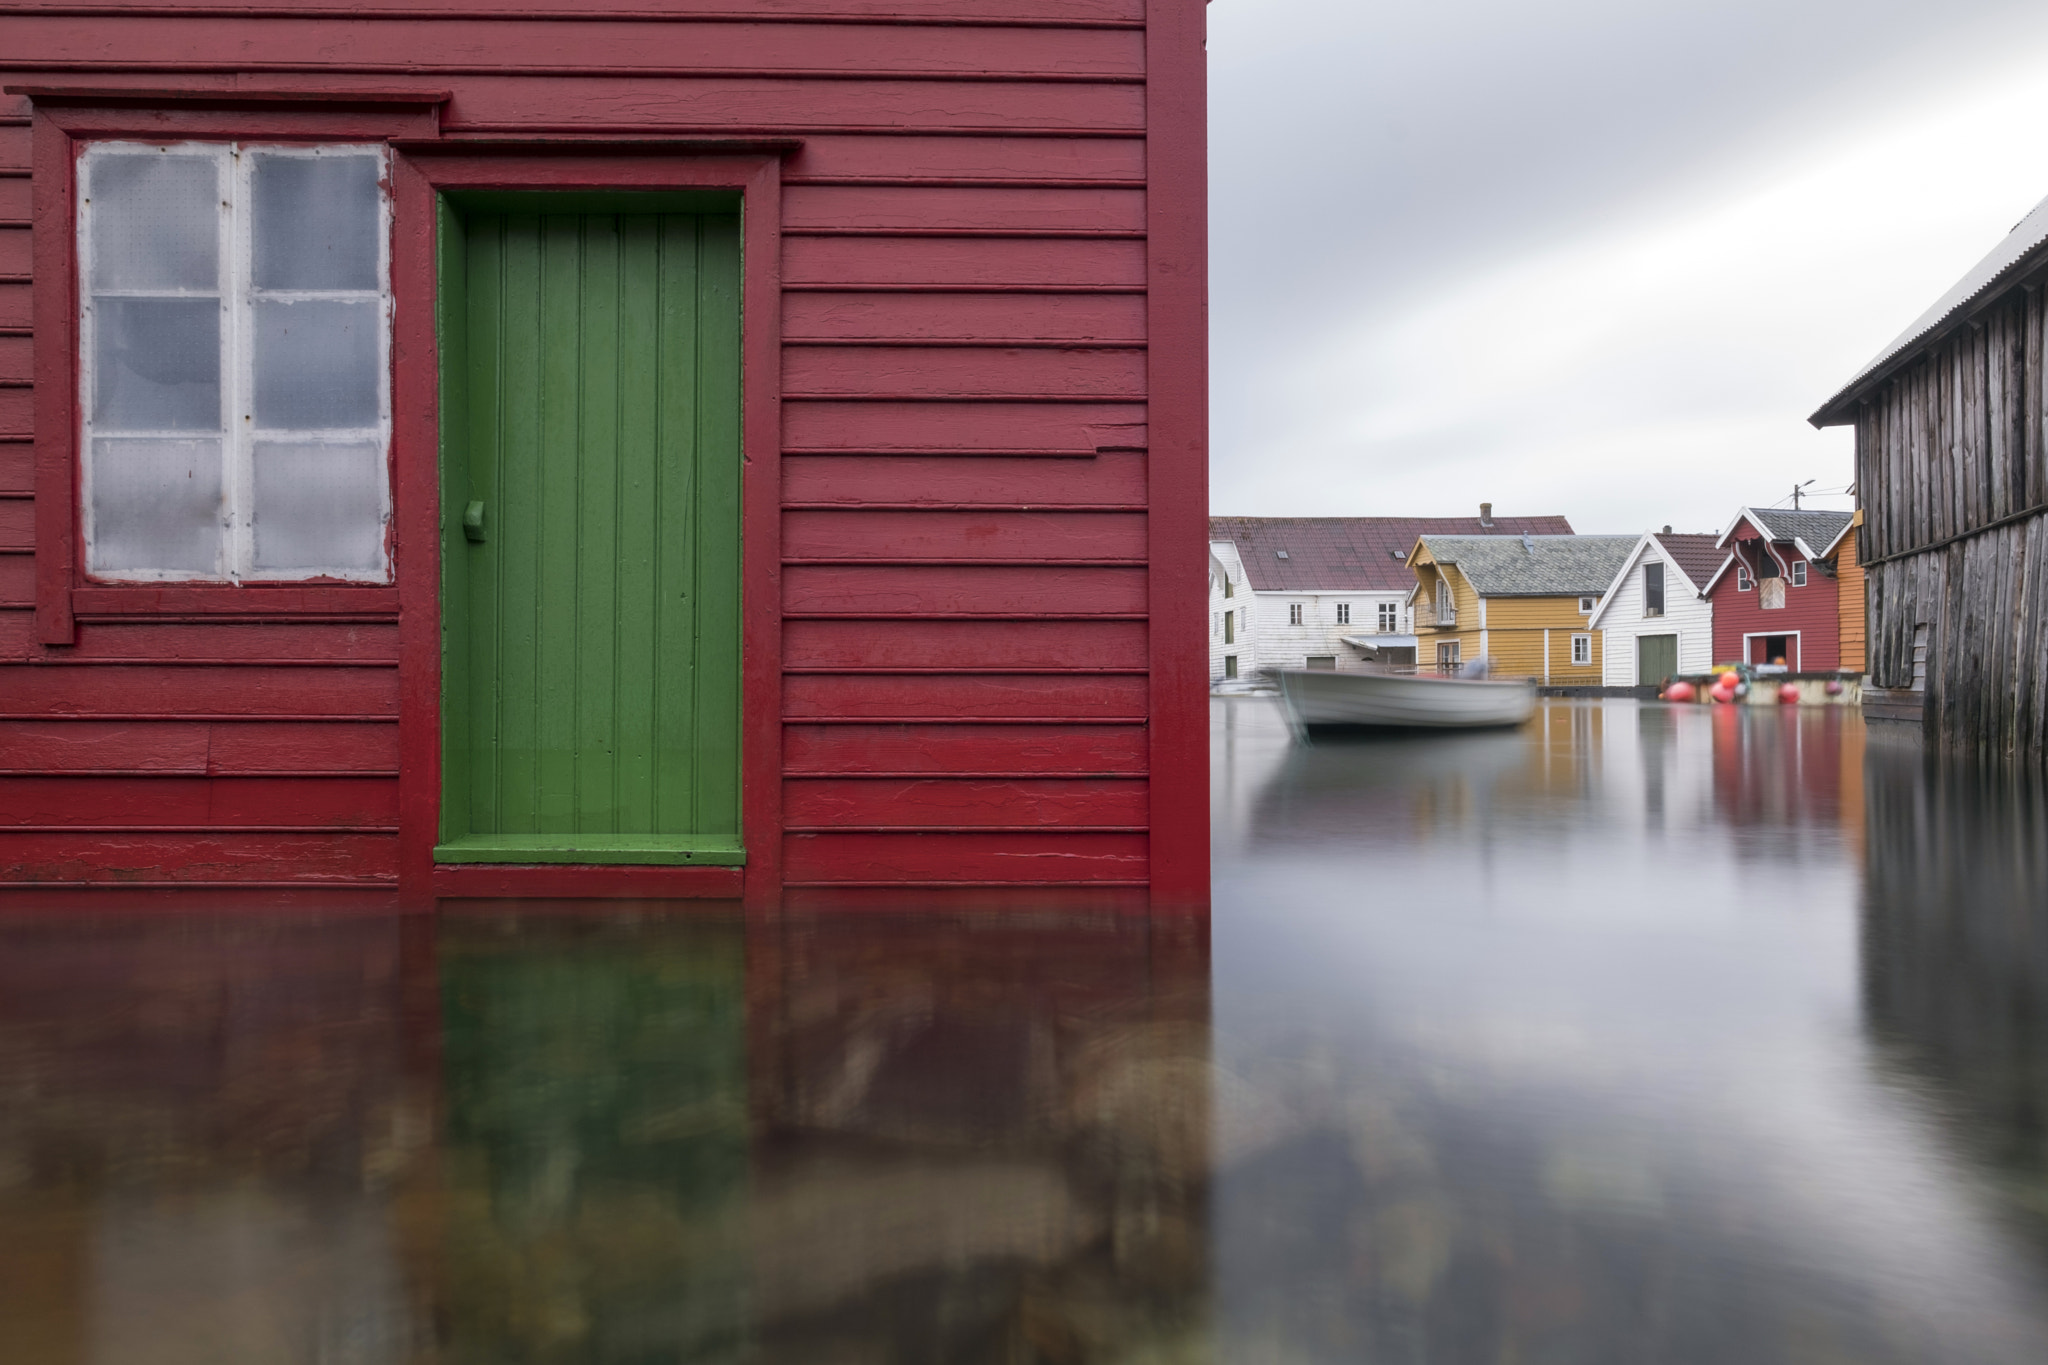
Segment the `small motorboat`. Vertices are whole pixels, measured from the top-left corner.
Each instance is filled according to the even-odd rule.
[[[1536,684],[1526,679],[1486,679],[1439,675],[1292,669],[1274,670],[1290,723],[1299,733],[1315,727],[1336,726],[1400,729],[1463,729],[1515,726],[1529,719],[1535,710]]]

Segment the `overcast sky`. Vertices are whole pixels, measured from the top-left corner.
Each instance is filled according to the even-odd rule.
[[[1243,515],[1471,515],[1485,498],[1502,514],[1565,513],[1580,532],[1720,529],[1740,503],[1773,504],[1800,480],[1839,490],[1853,478],[1847,430],[1814,431],[1804,419],[2003,237],[2048,190],[2048,5],[2001,0],[1429,0],[1213,0],[1210,9],[1212,260],[1212,510]]]

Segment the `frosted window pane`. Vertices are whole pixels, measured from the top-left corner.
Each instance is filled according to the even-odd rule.
[[[253,282],[258,289],[378,289],[379,182],[381,167],[376,156],[296,157],[258,154],[253,167]]]
[[[375,302],[302,301],[289,303],[261,302],[255,305],[255,426],[270,430],[373,426],[378,420],[378,356],[382,306]]]
[[[97,156],[91,161],[88,188],[93,289],[168,288],[215,289],[218,277],[219,166],[210,158],[148,153]]]
[[[220,430],[220,305],[212,299],[173,299],[99,298],[94,303],[95,346],[92,419],[97,426],[141,430]]]
[[[387,473],[379,444],[296,444],[257,442],[254,449],[253,491],[254,568],[260,572],[322,569],[377,574],[383,569],[382,495]]]
[[[98,439],[92,448],[92,544],[87,562],[94,572],[173,571],[218,575],[223,515],[219,440]]]

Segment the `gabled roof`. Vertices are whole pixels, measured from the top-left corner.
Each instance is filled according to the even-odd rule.
[[[1558,535],[1509,537],[1422,536],[1421,541],[1434,561],[1454,564],[1481,596],[1586,596],[1602,594],[1637,545],[1641,537]]]
[[[1768,541],[1793,543],[1809,559],[1822,557],[1853,519],[1853,512],[1841,511],[1745,507],[1740,509],[1716,542],[1718,546],[1725,548],[1739,526],[1747,519]]]
[[[1808,419],[1817,428],[1853,421],[1853,402],[1860,394],[1909,360],[1909,353],[1952,323],[1959,323],[1998,296],[2042,260],[2048,241],[2048,199],[2044,199],[2013,228],[2011,233]]]
[[[1385,517],[1307,518],[1211,517],[1210,540],[1235,542],[1253,591],[1356,591],[1407,592],[1416,582],[1405,561],[1417,538],[1434,533],[1476,536],[1571,535],[1571,526],[1563,516],[1495,517],[1487,527],[1477,518],[1407,518]]]
[[[1666,557],[1681,571],[1697,591],[1701,591],[1728,556],[1726,551],[1718,546],[1716,535],[1708,533],[1656,533],[1655,537],[1665,552]]]
[[[1721,561],[1728,557],[1727,552],[1715,548],[1713,534],[1661,533],[1645,533],[1620,565],[1601,595],[1600,601],[1588,622],[1588,626],[1599,626],[1620,585],[1640,560],[1646,557],[1653,543],[1662,551],[1660,557],[1678,572],[1681,584],[1700,594]],[[1677,585],[1667,584],[1667,592]]]

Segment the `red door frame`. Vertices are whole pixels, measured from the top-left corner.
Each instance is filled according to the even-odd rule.
[[[400,897],[420,905],[442,897],[563,896],[718,897],[770,903],[780,893],[782,680],[780,550],[780,155],[798,144],[553,139],[542,141],[393,142],[393,455],[397,580],[400,603]],[[437,195],[454,190],[536,191],[731,190],[742,195],[742,756],[742,827],[746,867],[434,864],[441,796],[440,447],[436,253]]]

